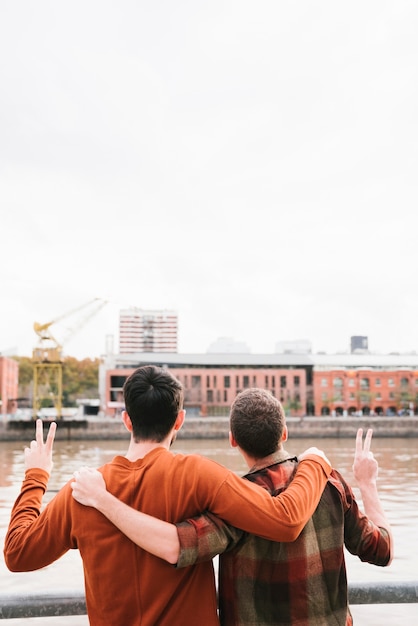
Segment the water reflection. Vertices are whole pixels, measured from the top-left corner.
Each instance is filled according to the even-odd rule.
[[[382,502],[392,525],[395,541],[395,560],[389,568],[378,568],[361,562],[347,553],[347,562],[349,581],[375,581],[382,582],[414,580],[418,579],[416,564],[418,560],[418,544],[415,540],[418,530],[418,439],[375,439],[371,445],[380,466],[378,484]],[[81,560],[77,551],[72,551],[56,563],[38,572],[15,574],[8,572],[2,560],[0,566],[0,584],[3,591],[13,592],[44,593],[51,589],[82,589],[83,581]],[[121,441],[76,442],[66,441],[56,442],[54,456],[54,468],[46,499],[53,497],[54,493],[71,477],[75,469],[83,465],[100,466],[119,454],[125,454],[128,442]],[[26,443],[2,442],[0,446],[0,540],[3,541],[12,505],[19,491],[23,473],[23,449]],[[348,481],[353,484],[351,469],[354,451],[354,440],[314,439],[290,439],[286,447],[291,454],[297,454],[309,447],[316,445],[324,450],[335,467],[339,469]],[[178,440],[173,444],[173,451],[185,453],[200,453],[219,462],[241,475],[247,468],[240,454],[230,447],[227,440]],[[352,607],[357,626],[384,626],[392,623],[398,618],[409,624],[415,623],[418,616],[418,605],[392,606],[386,607]],[[57,624],[89,624],[82,618],[58,618]],[[19,626],[27,620],[4,620],[15,626]],[[355,493],[359,497],[358,489],[353,485]],[[49,626],[53,626],[53,622],[48,619]]]

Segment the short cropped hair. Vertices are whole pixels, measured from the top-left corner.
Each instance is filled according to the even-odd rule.
[[[174,425],[179,411],[183,408],[184,394],[182,384],[166,369],[152,365],[138,367],[126,380],[123,389],[125,408],[131,420],[133,429],[133,437],[135,441],[144,440],[160,442],[166,437]]]
[[[241,449],[255,458],[260,459],[273,453],[278,449],[285,425],[285,417],[282,405],[269,391],[259,388],[249,388],[239,393],[232,404],[230,414],[230,430],[236,442]]]

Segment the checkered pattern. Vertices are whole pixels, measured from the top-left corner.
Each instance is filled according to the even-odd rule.
[[[245,533],[227,525],[210,513],[177,525],[182,549],[177,567],[209,559],[221,552],[219,571],[219,611],[222,626],[327,626],[332,625],[351,626],[352,620],[348,605],[346,569],[344,555],[344,546],[363,561],[382,566],[387,565],[390,555],[389,537],[387,532],[373,524],[359,509],[352,490],[337,471],[333,470],[315,513],[295,543],[275,543]],[[281,450],[253,468],[244,478],[265,487],[273,496],[285,489],[293,477],[297,466],[297,460]]]

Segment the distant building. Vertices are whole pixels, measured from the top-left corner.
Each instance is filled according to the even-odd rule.
[[[276,343],[275,348],[275,354],[312,354],[312,343],[308,340],[290,340],[288,341],[280,341]]]
[[[104,397],[100,399],[105,416],[113,416],[124,407],[123,398],[123,386],[127,377],[140,365],[154,364],[167,368],[179,379],[184,388],[184,405],[188,416],[227,416],[232,402],[238,393],[244,389],[252,387],[261,387],[268,390],[282,402],[288,415],[299,416],[305,415],[308,401],[312,394],[310,387],[312,376],[312,366],[310,358],[293,355],[262,355],[240,354],[169,354],[146,353],[139,355],[118,355],[101,364]]]
[[[351,342],[350,346],[351,350],[350,350],[352,354],[356,354],[367,353],[368,351],[368,337],[366,336],[351,336]]]
[[[150,353],[173,353],[177,352],[178,337],[178,317],[177,312],[168,310],[145,310],[137,308],[128,308],[120,311],[119,326],[119,353],[123,355],[141,353],[145,352]]]
[[[250,351],[247,344],[233,340],[232,338],[226,337],[221,337],[214,342],[210,345],[207,351],[210,355],[211,353],[226,354],[246,354],[250,353]]]
[[[126,379],[138,366],[152,363],[169,369],[183,384],[185,392],[184,404],[188,415],[197,415],[203,417],[229,414],[230,405],[238,392],[249,387],[261,387],[268,390],[281,401],[288,417],[300,417],[306,415],[327,415],[334,416],[357,415],[371,415],[394,416],[418,413],[418,355],[394,355],[346,354],[323,355],[319,354],[255,354],[221,353],[190,354],[144,353],[132,355],[113,355],[100,365],[101,404],[104,415],[113,416],[123,408],[123,386]]]
[[[10,414],[15,413],[17,409],[18,387],[18,380],[19,366],[16,360],[4,356],[0,356],[0,414]]]

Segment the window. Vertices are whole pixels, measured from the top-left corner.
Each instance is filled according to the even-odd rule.
[[[381,386],[381,380],[380,378],[376,378],[375,381],[375,385],[377,386]]]
[[[355,394],[352,392],[350,392],[349,397],[350,400],[355,400]]]
[[[379,401],[382,399],[381,394],[382,393],[378,392],[376,394],[376,400],[380,400]]]
[[[341,389],[343,386],[343,379],[339,377],[337,377],[333,379],[333,384],[334,388],[339,389]]]
[[[286,388],[287,384],[286,376],[280,376],[280,387],[282,388]]]
[[[408,379],[409,378],[402,377],[400,383],[402,388],[403,387],[408,387],[409,382]]]
[[[216,374],[213,378],[213,385],[216,389],[217,385],[217,379]]]
[[[322,401],[326,401],[327,399],[327,392],[322,392],[321,397]]]
[[[368,390],[370,387],[370,382],[368,378],[361,378],[360,381],[360,388],[363,390]]]
[[[207,402],[209,403],[213,403],[213,390],[209,389],[207,391]]]
[[[210,378],[209,374],[206,378],[206,387],[209,388],[210,386]]]
[[[192,376],[192,388],[200,388],[201,386],[201,376]]]
[[[389,394],[389,398],[392,399],[396,398],[395,397],[395,396],[394,392],[390,392]]]
[[[327,387],[328,385],[328,380],[326,378],[322,378],[321,381],[321,386],[323,387]]]
[[[110,379],[110,386],[113,388],[117,387],[122,388],[125,382],[127,377],[125,376],[111,376]]]
[[[355,380],[352,378],[351,377],[348,381],[348,386],[350,387],[354,387],[355,385]]]
[[[249,376],[245,375],[243,377],[243,387],[245,388],[249,388]]]
[[[268,377],[269,376],[265,375],[265,388],[268,388],[269,384]]]
[[[294,386],[296,387],[300,386],[300,376],[294,376]]]
[[[393,378],[389,378],[388,381],[388,385],[390,386],[394,386],[394,380]]]
[[[224,391],[224,402],[228,402],[228,393],[226,389]]]
[[[224,388],[230,388],[230,376],[224,376]]]

